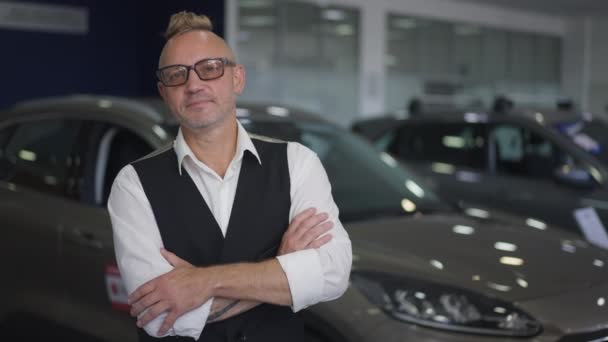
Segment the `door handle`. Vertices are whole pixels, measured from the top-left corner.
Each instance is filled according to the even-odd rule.
[[[98,249],[102,249],[103,245],[102,241],[97,238],[93,233],[84,231],[78,228],[74,228],[69,231],[68,235],[68,239],[78,244],[86,246],[91,248]]]

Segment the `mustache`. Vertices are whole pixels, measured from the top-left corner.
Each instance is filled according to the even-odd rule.
[[[213,96],[206,94],[197,94],[199,93],[191,95],[188,97],[187,97],[185,102],[186,104],[187,105],[202,101],[214,101],[215,98]]]

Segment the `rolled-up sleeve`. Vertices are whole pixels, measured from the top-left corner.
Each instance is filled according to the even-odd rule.
[[[113,184],[108,202],[108,209],[112,224],[115,253],[118,267],[128,293],[130,294],[146,282],[168,272],[173,268],[160,253],[160,249],[163,245],[157,223],[136,171],[130,164],[120,171]],[[206,322],[213,301],[209,299],[204,305],[181,316],[177,320],[165,336],[173,335],[188,336],[198,339]],[[151,336],[160,337],[157,333],[166,315],[162,314],[145,326],[144,330]]]
[[[332,235],[330,242],[316,249],[308,249],[276,257],[287,277],[292,297],[292,308],[295,312],[314,304],[335,299],[341,296],[347,290],[352,261],[352,247],[348,235],[339,219],[339,210],[332,197],[330,183],[322,163],[314,152],[299,143],[288,143],[288,156],[291,184],[291,199],[290,220],[299,213],[311,207],[317,208],[317,212],[326,212],[335,226],[327,233]]]

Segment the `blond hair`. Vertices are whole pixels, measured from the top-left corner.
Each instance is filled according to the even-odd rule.
[[[182,11],[172,15],[169,22],[168,26],[164,34],[165,39],[168,40],[177,35],[187,32],[196,30],[207,31],[212,31],[213,27],[211,20],[207,16],[203,15],[198,15],[192,12]]]

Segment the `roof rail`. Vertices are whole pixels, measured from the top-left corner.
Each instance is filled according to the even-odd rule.
[[[44,98],[22,101],[15,104],[14,108],[28,108],[44,106],[57,106],[75,104],[82,104],[95,105],[101,108],[108,108],[115,106],[125,107],[142,113],[150,119],[156,122],[163,122],[165,117],[151,106],[143,102],[126,97],[84,94],[73,94],[75,95],[58,96],[44,97]]]

